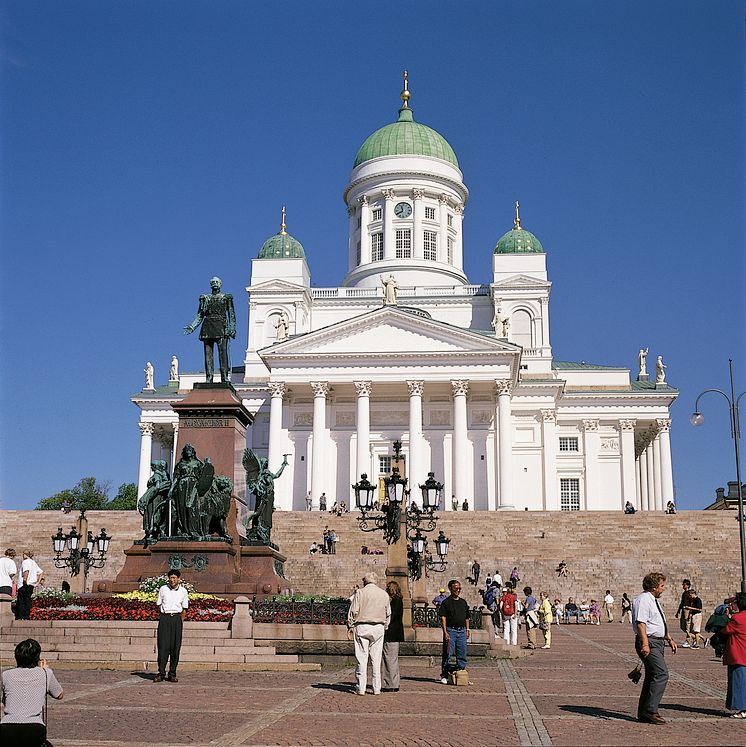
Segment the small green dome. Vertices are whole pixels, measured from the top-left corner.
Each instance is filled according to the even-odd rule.
[[[305,254],[302,244],[289,234],[281,230],[281,232],[267,239],[264,243],[258,255],[258,259],[302,258],[305,258]]]
[[[399,111],[398,120],[377,130],[364,141],[355,158],[354,167],[377,157],[397,155],[420,155],[433,157],[447,162],[458,168],[458,161],[450,144],[436,131],[426,126],[413,121],[412,110],[405,105]]]
[[[512,229],[504,234],[498,241],[493,252],[497,254],[534,253],[543,253],[544,251],[541,243],[535,235],[521,227]]]

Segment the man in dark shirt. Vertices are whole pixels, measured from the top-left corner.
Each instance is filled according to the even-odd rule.
[[[457,669],[462,670],[466,669],[467,661],[467,641],[470,636],[470,627],[469,608],[467,602],[460,598],[461,585],[458,580],[452,579],[448,584],[450,595],[441,603],[439,611],[443,636],[443,652],[441,672],[441,683],[447,685],[448,667],[451,656],[456,653]]]
[[[574,598],[570,597],[567,604],[565,606],[565,613],[568,625],[570,622],[572,617],[574,616],[577,624],[579,623],[580,614],[578,606],[574,602]]]
[[[680,628],[686,637],[685,641],[681,645],[682,648],[690,648],[692,640],[690,629],[690,618],[691,614],[689,609],[691,598],[691,581],[688,579],[682,579],[682,593],[679,605],[675,617],[679,618]]]
[[[692,643],[690,647],[695,649],[700,648],[702,616],[702,601],[695,589],[691,589],[689,593],[689,606],[686,608],[689,613],[688,636],[691,636]]]

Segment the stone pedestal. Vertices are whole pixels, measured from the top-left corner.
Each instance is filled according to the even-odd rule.
[[[406,536],[407,529],[405,511],[401,511],[400,536],[399,542],[390,544],[387,551],[387,565],[385,573],[388,580],[395,580],[399,585],[402,594],[403,608],[403,624],[406,641],[414,640],[414,630],[412,626],[412,598],[409,583],[409,572],[407,559]]]

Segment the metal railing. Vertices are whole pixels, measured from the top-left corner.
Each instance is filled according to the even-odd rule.
[[[254,623],[346,625],[350,601],[346,599],[337,600],[315,601],[277,600],[273,598],[261,599],[253,598],[251,608]]]
[[[441,626],[439,611],[439,607],[431,607],[427,605],[421,606],[412,605],[412,623],[414,627],[440,628]],[[480,608],[474,607],[470,611],[470,628],[476,630],[481,630],[483,626],[483,616]]]

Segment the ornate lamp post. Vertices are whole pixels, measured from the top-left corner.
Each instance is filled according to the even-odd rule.
[[[741,591],[746,593],[746,548],[744,524],[745,520],[740,465],[740,450],[739,445],[740,437],[739,404],[746,391],[740,393],[736,399],[734,385],[732,359],[729,360],[730,396],[725,392],[719,389],[707,389],[699,394],[695,403],[695,410],[690,418],[691,425],[700,426],[704,423],[704,416],[699,410],[699,400],[705,394],[712,392],[722,395],[727,400],[729,411],[731,436],[734,443],[738,496],[738,514],[741,563]]]
[[[85,584],[90,568],[103,568],[106,562],[111,536],[107,535],[105,528],[101,529],[100,534],[94,537],[92,532],[87,529],[87,520],[85,516],[85,510],[81,510],[77,528],[73,526],[68,534],[63,534],[61,526],[51,538],[55,555],[54,564],[56,568],[68,568],[72,578],[79,575],[82,567],[83,573],[83,582],[81,591],[85,591]],[[63,554],[67,548],[67,556]],[[85,538],[85,543],[80,542]]]

